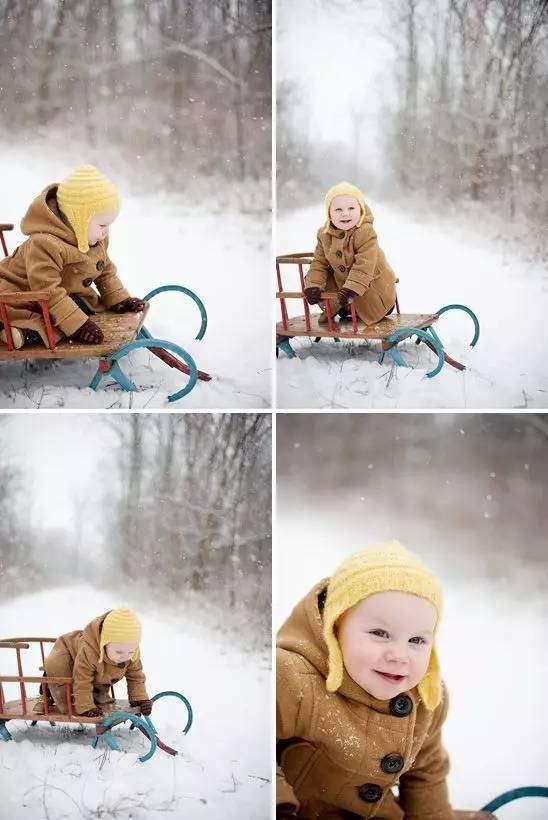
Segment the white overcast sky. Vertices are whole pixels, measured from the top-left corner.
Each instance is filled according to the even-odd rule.
[[[301,130],[318,140],[350,140],[351,128],[350,109],[359,102],[363,115],[363,128],[361,142],[363,149],[377,154],[379,142],[379,110],[392,92],[390,63],[393,58],[393,49],[382,34],[387,25],[381,2],[372,1],[345,3],[316,0],[279,0],[276,52],[276,72],[278,81],[287,80],[297,87],[293,118]]]
[[[24,495],[22,503],[30,521],[36,525],[72,530],[76,512],[76,498],[79,502],[78,508],[83,520],[83,531],[87,536],[98,530],[98,507],[112,474],[108,466],[113,454],[113,433],[104,423],[104,414],[76,413],[40,413],[11,413],[0,429],[1,445],[8,458],[20,467],[24,474]]]

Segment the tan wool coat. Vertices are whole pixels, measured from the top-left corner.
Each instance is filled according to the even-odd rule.
[[[64,634],[57,639],[50,654],[45,658],[44,669],[47,676],[73,677],[73,690],[74,710],[78,714],[91,710],[97,704],[112,702],[110,694],[110,686],[125,677],[127,683],[128,697],[129,701],[139,701],[148,699],[145,684],[145,678],[139,654],[136,659],[124,664],[117,664],[110,661],[104,652],[104,660],[99,662],[100,648],[100,635],[103,622],[108,611],[91,621],[83,630],[78,630]],[[67,710],[64,687],[48,684],[49,688],[58,708],[65,714]]]
[[[78,250],[75,233],[61,215],[56,198],[57,184],[47,187],[31,204],[21,224],[21,231],[29,237],[9,256],[0,261],[0,291],[46,290],[49,294],[48,304],[54,325],[62,335],[71,336],[87,321],[87,315],[70,296],[78,295],[91,313],[101,312],[131,296],[117,275],[116,268],[107,255],[108,239],[90,248],[86,254]],[[47,345],[44,323],[36,304],[8,308],[8,317],[15,327],[38,331]]]
[[[342,687],[335,693],[327,692],[328,656],[322,632],[322,610],[327,580],[323,580],[299,603],[280,630],[277,643],[277,805],[290,804],[299,808],[298,817],[304,820],[350,820],[354,818],[375,818],[379,820],[453,820],[446,783],[448,758],[441,741],[441,728],[447,712],[447,699],[445,691],[442,703],[431,713],[422,702],[416,688],[389,701],[379,701],[363,690],[345,672]],[[399,796],[396,800],[393,790],[399,782]]]
[[[364,221],[360,226],[347,231],[339,230],[331,224],[328,228],[322,227],[317,234],[317,242],[313,260],[305,278],[305,287],[320,287],[323,291],[334,292],[346,286],[359,295],[354,301],[358,317],[367,325],[375,324],[385,317],[391,310],[396,301],[396,277],[377,241],[377,235],[373,227],[373,215],[366,205]],[[333,316],[339,308],[338,302],[331,300]]]

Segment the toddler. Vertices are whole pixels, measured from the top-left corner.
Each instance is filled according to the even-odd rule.
[[[297,606],[279,632],[277,644],[277,819],[296,817],[306,820],[350,820],[369,817],[385,820],[476,820],[490,816],[480,812],[456,812],[450,806],[447,787],[448,757],[442,745],[441,731],[447,712],[447,694],[441,680],[436,645],[442,598],[438,582],[416,556],[394,542],[353,554],[340,565],[330,579],[323,579]]]
[[[103,715],[102,705],[112,703],[111,686],[123,678],[126,679],[130,705],[139,707],[141,714],[148,715],[152,712],[152,703],[148,697],[145,686],[145,679],[140,658],[139,645],[141,638],[141,625],[136,615],[126,607],[112,610],[97,617],[83,629],[61,635],[56,641],[51,652],[44,661],[45,677],[72,677],[74,712],[79,715],[90,717],[99,717]],[[50,706],[65,715],[67,710],[65,685],[48,683]],[[38,702],[37,711],[43,712],[43,704]]]
[[[118,216],[120,204],[118,194],[108,179],[92,166],[80,166],[62,182],[49,185],[31,204],[21,224],[21,229],[29,238],[8,257],[0,261],[0,291],[45,290],[49,295],[48,302],[56,341],[64,337],[86,344],[100,344],[103,340],[103,332],[88,316],[108,309],[119,313],[142,311],[145,305],[143,300],[131,297],[123,285],[107,253],[109,228]],[[19,349],[27,342],[49,345],[39,304],[31,301],[26,304],[7,307],[15,347]],[[6,331],[1,329],[0,339],[6,343]]]
[[[377,241],[377,235],[373,227],[373,215],[365,202],[362,192],[351,183],[343,182],[331,188],[326,194],[325,203],[326,222],[317,234],[317,243],[313,260],[306,275],[304,295],[310,305],[320,304],[322,291],[337,292],[339,298],[330,300],[332,315],[339,314],[340,319],[348,319],[350,315],[350,303],[354,302],[357,315],[366,325],[374,325],[393,311],[396,299],[396,277]],[[327,317],[323,312],[319,319],[320,323],[327,323]]]

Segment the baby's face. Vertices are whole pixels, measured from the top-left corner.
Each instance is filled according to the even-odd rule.
[[[92,217],[88,225],[88,243],[90,247],[95,246],[99,241],[103,241],[108,235],[110,225],[115,221],[120,211],[116,209]]]
[[[128,663],[137,647],[137,643],[114,642],[110,642],[105,645],[106,654],[110,661],[117,664],[122,663]]]
[[[337,229],[349,230],[357,225],[360,218],[360,206],[357,200],[352,196],[336,196],[332,201],[329,210],[331,220]]]
[[[349,675],[361,687],[378,700],[388,700],[416,686],[424,676],[428,668],[437,616],[435,607],[429,602],[411,594],[399,592],[383,592],[372,595],[363,600],[349,610],[339,619],[337,632],[345,667]]]

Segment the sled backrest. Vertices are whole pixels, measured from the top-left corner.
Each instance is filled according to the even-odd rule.
[[[14,226],[13,224],[5,223],[0,223],[0,244],[2,248],[4,255],[8,257],[8,251],[6,242],[4,236],[4,231],[8,231],[13,230]]]

